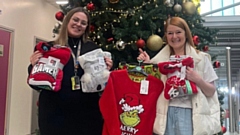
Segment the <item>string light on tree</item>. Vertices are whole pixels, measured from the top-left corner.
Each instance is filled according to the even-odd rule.
[[[139,25],[138,21],[136,21],[135,24],[137,27]]]

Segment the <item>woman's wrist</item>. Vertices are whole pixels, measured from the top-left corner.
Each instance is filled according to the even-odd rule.
[[[150,60],[144,60],[143,63],[150,63]]]

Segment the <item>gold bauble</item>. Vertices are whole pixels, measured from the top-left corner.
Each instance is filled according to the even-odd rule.
[[[162,48],[163,45],[163,41],[161,37],[157,35],[152,35],[148,38],[147,43],[147,47],[152,51],[157,51]]]
[[[194,14],[196,11],[196,7],[193,2],[188,2],[190,1],[186,2],[183,4],[183,6],[185,13],[189,14],[190,15]]]

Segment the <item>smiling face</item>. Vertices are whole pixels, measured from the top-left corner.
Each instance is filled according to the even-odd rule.
[[[69,36],[74,38],[78,38],[84,34],[88,25],[88,20],[87,15],[83,12],[77,12],[75,13],[74,13],[69,22],[67,26],[68,34]]]
[[[192,39],[192,35],[190,30],[186,21],[179,17],[169,17],[166,21],[164,28],[165,34],[166,42],[170,47],[170,55],[186,55],[185,49],[186,43],[193,47],[194,47],[194,44]]]
[[[184,50],[184,48],[186,40],[185,32],[182,28],[172,25],[168,25],[167,29],[166,30],[166,36],[168,44],[172,47],[174,51],[179,50]]]

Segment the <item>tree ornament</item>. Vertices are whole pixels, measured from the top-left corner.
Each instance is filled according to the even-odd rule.
[[[163,41],[161,37],[157,35],[152,35],[148,38],[147,43],[147,47],[152,51],[157,51],[162,48],[163,45]]]
[[[184,10],[186,14],[191,15],[193,15],[196,11],[196,6],[194,5],[195,4],[189,1],[187,3],[186,1],[183,5]]]
[[[139,25],[138,21],[136,21],[135,24],[137,27]]]
[[[126,45],[126,43],[125,43],[121,40],[120,40],[116,42],[116,48],[120,51],[124,50]]]
[[[221,116],[222,118],[226,118],[226,110],[225,110],[221,112]]]
[[[95,5],[91,2],[87,4],[87,9],[91,11],[95,9]]]
[[[113,41],[113,38],[111,37],[112,38],[108,38],[107,41],[109,42]]]
[[[174,11],[178,13],[182,11],[182,6],[181,5],[177,3],[174,7]]]
[[[109,0],[110,3],[114,4],[119,2],[119,0]]]
[[[61,23],[57,22],[55,25],[56,30],[57,29],[60,29],[61,25]]]
[[[63,21],[64,17],[64,13],[60,11],[55,14],[55,18],[59,21]]]
[[[95,30],[95,26],[94,25],[90,25],[90,32],[96,31]]]
[[[206,45],[202,48],[204,52],[207,52],[209,49],[210,48]]]
[[[174,4],[174,0],[165,0],[165,3],[164,4],[168,7],[172,7]]]
[[[137,47],[139,48],[143,48],[145,44],[145,41],[144,40],[140,38],[136,43]]]
[[[194,37],[193,35],[193,41],[195,45],[198,45],[200,42],[199,38],[196,34]]]
[[[219,68],[220,66],[220,62],[219,61],[215,61],[213,64],[214,69],[215,68]]]
[[[226,133],[227,130],[226,127],[222,126],[222,132],[225,133]]]

